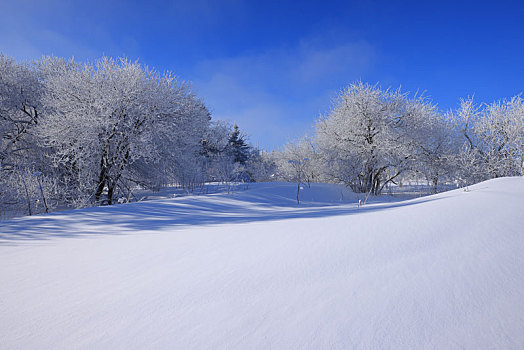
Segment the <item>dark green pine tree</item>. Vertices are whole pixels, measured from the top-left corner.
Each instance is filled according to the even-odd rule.
[[[243,165],[247,162],[249,158],[252,151],[250,145],[248,145],[245,139],[245,136],[241,134],[238,127],[235,122],[234,127],[229,140],[229,147],[230,151],[233,156],[235,163],[239,163]]]

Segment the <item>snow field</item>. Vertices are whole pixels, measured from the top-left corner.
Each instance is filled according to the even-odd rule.
[[[304,188],[303,206],[295,206],[293,184],[256,184],[243,192],[173,199],[57,213],[50,215],[12,220],[0,225],[0,348],[44,349],[99,348],[199,348],[312,348],[507,348],[524,348],[524,178],[503,178],[471,186],[469,192],[459,190],[407,201],[370,204],[357,209],[357,196],[330,185],[312,185],[311,189]]]

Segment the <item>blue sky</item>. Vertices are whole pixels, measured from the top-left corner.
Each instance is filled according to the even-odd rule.
[[[401,85],[405,91],[423,91],[445,110],[456,107],[460,98],[475,94],[475,100],[488,102],[524,92],[524,1],[317,1],[209,1],[205,0],[177,1],[129,1],[1,0],[0,5],[0,52],[21,60],[34,59],[50,54],[82,60],[92,60],[104,55],[130,57],[161,71],[170,70],[183,80],[190,81],[211,110],[214,118],[235,121],[250,137],[251,142],[269,150],[280,147],[286,142],[311,131],[311,127],[320,114],[328,112],[333,98],[341,88],[358,79],[385,87]]]

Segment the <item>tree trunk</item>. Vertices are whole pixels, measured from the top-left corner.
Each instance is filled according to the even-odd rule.
[[[438,177],[436,174],[434,177],[433,175],[432,182],[432,190],[433,194],[436,194],[437,193]]]
[[[299,200],[300,184],[300,180],[297,184],[297,194],[296,196],[297,204],[299,204]]]
[[[108,205],[112,205],[113,203],[114,184],[115,183],[110,183],[112,184],[108,185],[108,196],[107,194],[108,200]]]
[[[27,187],[25,180],[22,179],[22,180],[26,194],[27,200],[28,210],[29,216],[32,216],[31,201]]]

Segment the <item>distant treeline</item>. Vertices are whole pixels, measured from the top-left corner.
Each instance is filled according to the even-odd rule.
[[[350,85],[339,94],[329,113],[316,122],[314,135],[289,143],[280,150],[269,153],[253,148],[236,125],[213,120],[207,107],[192,91],[189,84],[179,81],[169,73],[162,74],[138,63],[123,59],[102,58],[93,63],[84,63],[48,56],[38,61],[21,63],[0,54],[0,217],[48,212],[57,208],[73,208],[129,201],[136,188],[157,190],[164,186],[179,185],[191,191],[209,181],[263,181],[282,180],[300,183],[321,182],[344,183],[354,191],[378,195],[388,185],[409,178],[425,179],[437,190],[439,183],[452,181],[464,185],[495,177],[524,174],[524,102],[519,96],[487,104],[475,104],[471,98],[461,100],[460,109],[443,113],[427,98],[360,82]]]
[[[315,181],[344,183],[356,192],[379,194],[389,184],[398,183],[403,179],[426,179],[436,193],[439,183],[452,181],[462,186],[495,177],[524,175],[524,104],[521,95],[488,104],[475,104],[472,98],[460,99],[460,109],[443,113],[428,99],[423,96],[412,96],[399,90],[383,89],[378,86],[357,82],[340,92],[330,112],[315,123],[315,135],[288,144],[280,151],[272,155],[281,177],[290,181],[305,182]]]
[[[104,57],[93,63],[83,63],[49,56],[31,63],[19,63],[8,57],[0,55],[0,171],[0,213],[2,217],[47,212],[57,207],[73,208],[127,201],[136,187],[158,189],[163,186],[175,184],[191,190],[207,181],[252,181],[260,153],[249,145],[236,125],[211,120],[210,113],[202,101],[193,93],[189,84],[178,81],[172,74],[162,74],[127,59],[112,59]]]

